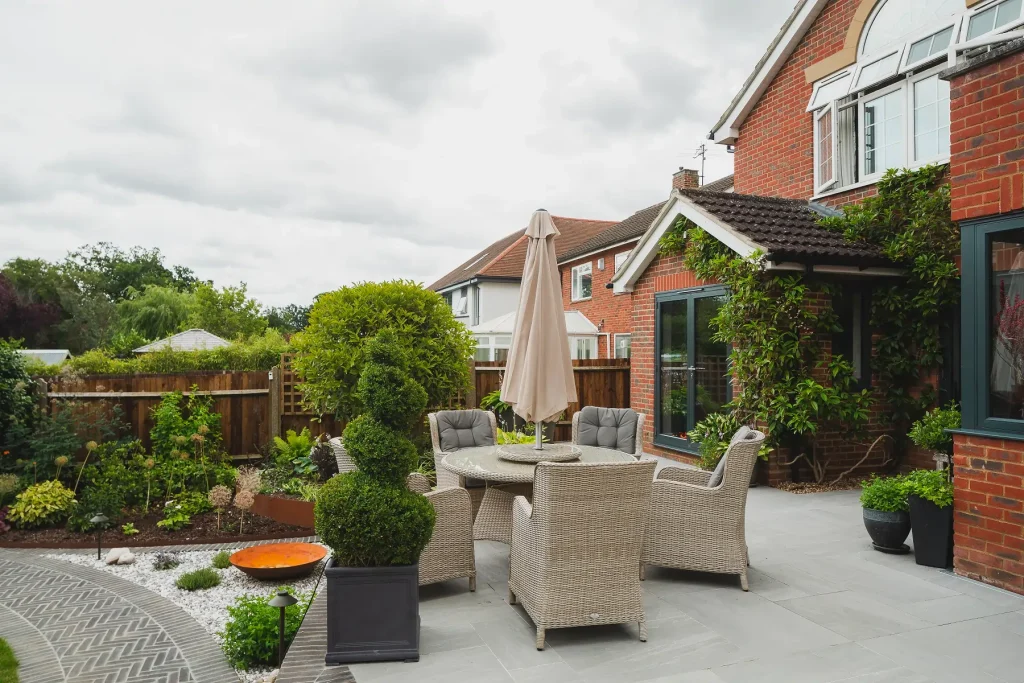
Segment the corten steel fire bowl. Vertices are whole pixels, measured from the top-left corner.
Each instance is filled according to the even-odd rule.
[[[272,580],[298,578],[310,574],[316,564],[326,556],[327,550],[319,545],[308,543],[279,543],[275,544],[252,546],[238,551],[231,555],[230,560],[231,564],[251,577],[262,580]]]

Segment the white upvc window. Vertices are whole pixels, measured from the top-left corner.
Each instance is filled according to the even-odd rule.
[[[614,334],[614,358],[631,358],[631,334]]]
[[[626,251],[615,254],[614,261],[614,271],[617,273],[622,265],[630,255],[631,251]]]
[[[951,44],[956,42],[961,30],[962,17],[958,16],[948,24],[938,29],[934,27],[930,28],[924,33],[908,41],[900,71],[903,72],[942,58]]]
[[[476,335],[475,339],[477,343],[477,347],[474,356],[475,360],[480,361],[506,361],[511,344],[511,335]]]
[[[998,31],[1011,29],[1022,21],[1022,12],[1024,12],[1024,2],[1020,0],[1004,0],[992,3],[973,8],[967,15],[962,32],[962,41],[968,41]]]
[[[578,301],[592,298],[592,264],[589,262],[572,268],[571,273],[571,297],[572,301]]]
[[[459,317],[468,315],[468,293],[466,288],[462,288],[454,294],[453,315]]]
[[[814,115],[815,176],[815,188],[817,192],[825,191],[836,183],[835,165],[837,153],[836,147],[837,137],[834,130],[835,114],[835,103],[825,107]]]
[[[896,75],[899,69],[903,52],[902,44],[899,48],[859,65],[850,91],[859,91],[881,82]]]
[[[911,160],[913,165],[948,159],[950,155],[950,90],[948,81],[941,80],[936,73],[911,80],[909,89],[910,101],[909,109],[912,138]]]
[[[570,355],[572,359],[597,359],[597,337],[570,337]]]
[[[859,114],[860,124],[860,155],[862,176],[865,180],[878,177],[889,168],[898,168],[906,165],[906,145],[907,131],[905,115],[906,93],[903,83],[864,97],[861,101]]]

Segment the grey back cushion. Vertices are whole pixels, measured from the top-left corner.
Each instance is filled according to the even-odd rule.
[[[476,410],[454,410],[450,411],[439,411],[436,415],[441,449],[446,452],[450,452],[469,447],[495,445],[492,428],[487,415],[484,411]]]
[[[587,406],[580,411],[578,438],[578,444],[619,450],[628,453],[633,453],[636,445],[636,432],[638,416],[635,411],[628,409]]]
[[[708,481],[708,487],[714,488],[718,486],[722,483],[726,466],[726,462],[728,455],[728,451],[720,460]],[[730,446],[735,443],[744,440],[752,439],[756,437],[756,432],[746,426],[742,426],[733,436],[730,441]]]

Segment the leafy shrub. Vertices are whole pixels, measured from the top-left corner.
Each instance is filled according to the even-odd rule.
[[[904,478],[904,489],[908,495],[914,495],[929,501],[942,508],[952,505],[954,494],[953,484],[950,480],[948,471],[922,469],[913,471]]]
[[[863,508],[886,512],[899,512],[908,510],[906,487],[903,477],[898,476],[883,478],[874,475],[870,481],[862,482],[862,491],[860,499]]]
[[[228,660],[233,666],[247,670],[258,666],[277,666],[278,647],[279,608],[272,607],[268,604],[275,595],[243,595],[236,598],[234,605],[228,607],[229,619],[221,633],[223,650]],[[298,603],[285,608],[285,644],[290,644],[301,624],[305,610],[312,596],[297,593]],[[288,587],[278,589],[291,591]]]
[[[344,441],[359,470],[334,477],[321,487],[314,508],[316,528],[323,542],[332,548],[336,562],[344,566],[388,566],[414,564],[430,537],[435,519],[433,507],[427,499],[408,490],[404,479],[417,464],[418,452],[406,433],[422,412],[427,400],[426,392],[405,374],[405,357],[394,332],[384,331],[366,345],[367,363],[359,383],[360,399],[369,411],[350,423],[344,432]]]
[[[910,439],[917,445],[923,448],[952,455],[953,445],[952,435],[945,432],[950,429],[959,429],[961,425],[961,414],[956,404],[951,402],[946,408],[938,407],[924,414],[922,418],[914,423],[909,432]]]
[[[186,401],[181,392],[176,391],[164,394],[159,405],[153,409],[154,426],[150,433],[154,453],[159,456],[168,456],[175,450],[197,456],[200,443],[205,455],[215,454],[222,440],[221,423],[221,415],[212,411],[213,397],[196,392],[194,387]],[[201,442],[192,439],[198,434],[204,437]]]
[[[709,414],[688,432],[688,437],[699,445],[700,466],[704,470],[713,470],[728,449],[731,438],[743,426],[732,412]],[[758,456],[766,460],[769,449],[763,446]]]
[[[33,384],[27,372],[17,344],[0,338],[0,445],[8,449],[8,433],[14,425],[31,423],[34,415],[35,399],[33,393]]]
[[[226,569],[231,567],[230,556],[231,558],[231,553],[223,550],[214,555],[211,562],[212,566],[217,569]]]
[[[480,409],[493,411],[498,416],[513,410],[513,406],[501,400],[501,389],[499,388],[487,394],[480,400]]]
[[[191,516],[181,510],[181,508],[169,501],[164,510],[164,519],[157,522],[156,526],[167,531],[178,531],[191,524]]]
[[[58,481],[49,480],[29,487],[16,497],[16,501],[9,511],[9,519],[20,527],[25,528],[37,527],[55,524],[66,519],[76,505],[75,494]]]
[[[211,510],[212,506],[206,494],[198,492],[186,492],[166,501],[164,508],[164,519],[156,523],[158,527],[170,531],[177,531],[189,525],[193,516]]]
[[[161,571],[173,569],[180,565],[181,561],[180,557],[177,554],[161,552],[154,555],[153,566],[154,570]]]
[[[132,522],[124,523],[121,528],[123,535],[130,537],[139,533],[139,531]]]
[[[317,470],[310,458],[310,454],[315,442],[308,428],[303,428],[302,432],[297,434],[294,430],[287,430],[285,440],[278,436],[274,437],[273,447],[275,452],[275,463],[280,467],[292,467],[295,474],[300,475],[311,475]]]
[[[193,571],[184,573],[176,580],[175,584],[179,589],[192,592],[199,590],[203,590],[214,587],[220,584],[221,580],[220,576],[217,571],[209,567],[205,567]]]
[[[122,512],[126,505],[124,491],[114,482],[105,482],[91,486],[83,491],[79,497],[79,501],[68,520],[68,526],[71,530],[82,532],[92,530],[94,526],[90,521],[93,516],[102,513],[112,522],[116,522],[122,517]]]
[[[327,438],[321,438],[315,445],[310,455],[310,459],[316,468],[320,481],[325,482],[339,472],[336,458],[333,450]]]
[[[409,375],[426,391],[429,406],[444,405],[461,390],[468,387],[469,361],[476,345],[467,328],[456,320],[441,296],[407,280],[381,283],[361,283],[319,296],[311,311],[308,326],[291,340],[299,353],[293,365],[304,382],[301,386],[305,402],[319,414],[332,414],[346,422],[364,411],[357,385],[367,360],[366,340],[386,329],[396,332],[395,344],[406,351]]]
[[[7,497],[17,492],[19,479],[15,474],[0,474],[0,505],[2,505]]]

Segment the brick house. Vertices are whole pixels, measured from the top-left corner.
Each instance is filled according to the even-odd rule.
[[[640,210],[579,246],[566,252],[559,259],[564,309],[580,312],[598,327],[598,339],[577,339],[576,358],[629,358],[631,354],[632,324],[632,296],[627,292],[614,292],[610,286],[611,279],[665,204],[661,202]],[[695,188],[699,186],[699,173],[695,170],[681,168],[672,176],[673,189]],[[732,177],[728,176],[705,186],[720,191],[731,191]]]
[[[833,302],[846,331],[841,338],[819,340],[830,354],[836,345],[853,362],[866,386],[873,382],[870,365],[872,341],[867,324],[872,282],[901,275],[875,254],[858,254],[817,228],[815,217],[874,194],[876,182],[886,170],[949,162],[953,148],[952,176],[963,175],[971,190],[953,185],[955,212],[1002,205],[1012,207],[1020,178],[990,181],[985,174],[1017,172],[1015,161],[998,156],[1012,154],[1000,137],[977,139],[982,114],[976,101],[965,105],[965,125],[951,122],[950,85],[942,74],[949,58],[968,42],[1007,32],[1024,22],[1021,5],[1013,0],[801,0],[708,136],[734,149],[734,195],[728,200],[697,190],[676,191],[613,278],[614,291],[633,292],[632,393],[634,407],[650,415],[644,447],[668,457],[685,458],[694,451],[685,434],[702,415],[698,392],[710,393],[712,407],[729,395],[729,384],[717,371],[727,353],[700,337],[708,333],[698,324],[726,293],[714,283],[697,282],[676,257],[659,255],[657,241],[681,214],[742,255],[758,249],[769,255],[767,268],[794,269],[842,283],[843,300]],[[844,468],[863,455],[864,445],[844,443],[838,437],[824,440],[833,469]],[[999,94],[987,116],[998,116],[1007,127],[1013,127],[1020,96]],[[940,381],[943,399],[959,399],[959,362],[951,362]],[[768,480],[777,483],[801,472],[781,468],[782,453],[768,467]],[[978,154],[970,145],[980,145],[998,158],[955,162],[959,154]],[[974,130],[970,144],[949,138],[959,124]],[[929,466],[930,455],[911,451],[904,466]],[[672,340],[685,328],[689,337]]]

